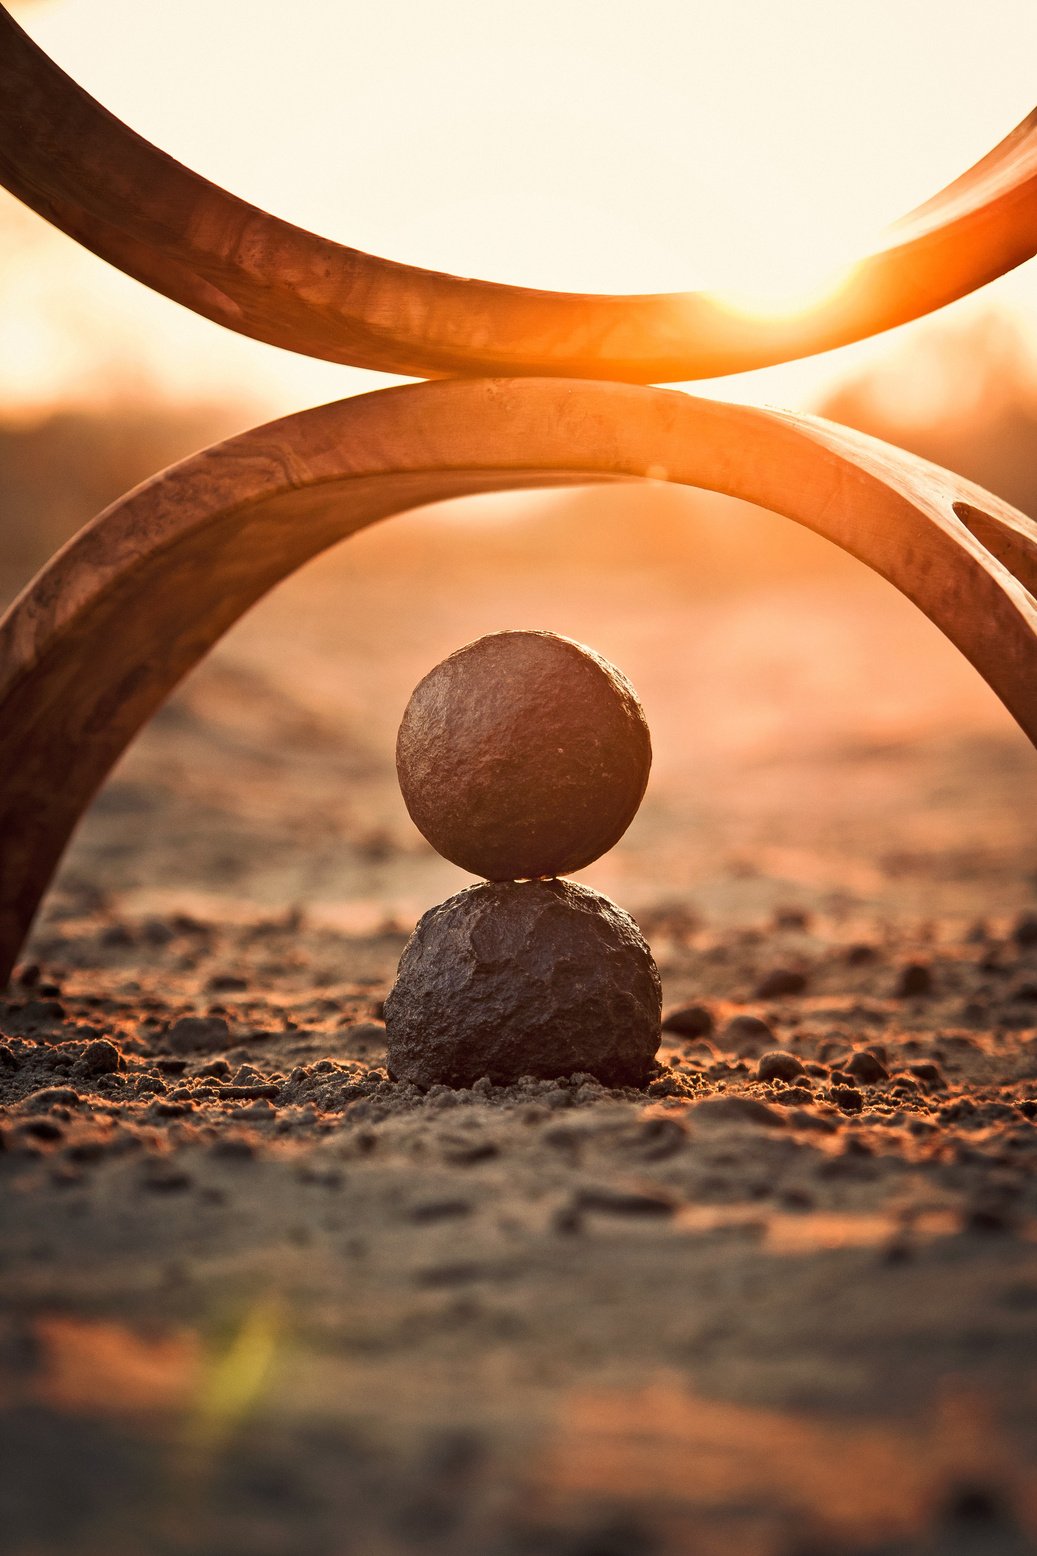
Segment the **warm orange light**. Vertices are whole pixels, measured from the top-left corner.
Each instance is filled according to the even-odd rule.
[[[137,0],[55,0],[31,5],[14,2],[17,19],[62,67],[141,134],[233,192],[329,238],[411,264],[540,288],[610,293],[710,291],[726,308],[760,321],[792,318],[839,294],[846,258],[868,252],[867,237],[959,173],[1031,108],[1037,12],[1031,0],[960,0],[950,20],[942,0],[898,8],[820,0],[749,0],[735,9],[664,0],[648,7],[623,0],[596,11],[592,27],[576,0],[526,0],[519,29],[508,12],[452,0],[434,6],[390,7],[334,7],[321,0],[297,0],[288,30],[278,0],[214,6],[205,0],[142,9]],[[18,318],[19,337],[0,353],[0,406],[95,399],[115,377],[144,377],[170,398],[241,396],[271,414],[379,386],[384,379],[289,355],[214,327],[115,273],[21,210],[0,190],[0,313]],[[840,352],[709,391],[811,404],[849,360]],[[1031,265],[995,284],[1024,329],[1031,331],[1037,268]]]
[[[735,277],[730,284],[713,293],[713,299],[728,311],[760,322],[792,320],[822,308],[836,298],[849,284],[859,266],[853,262],[838,263],[816,251],[808,253],[786,243],[776,242],[773,251],[751,263],[734,266],[736,271],[744,271],[744,278]]]

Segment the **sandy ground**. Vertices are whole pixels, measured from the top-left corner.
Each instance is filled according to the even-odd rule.
[[[0,1530],[15,1556],[161,1553],[488,1556],[821,1556],[844,1552],[1010,1556],[1037,1549],[1037,864],[1033,805],[1037,758],[969,667],[893,591],[786,526],[712,505],[695,517],[681,566],[609,552],[611,494],[585,502],[549,563],[510,547],[508,509],[494,510],[498,549],[486,560],[470,520],[423,516],[362,537],[287,585],[243,623],[144,733],[93,806],[0,1009],[4,1274],[0,1283]],[[547,626],[592,643],[632,676],[654,731],[656,768],[644,809],[620,848],[581,877],[636,913],[656,952],[671,1024],[648,1092],[609,1092],[589,1080],[421,1093],[386,1079],[381,1006],[413,918],[464,882],[412,832],[393,781],[392,736],[411,686],[434,661],[473,635],[504,626]],[[739,525],[743,577],[731,564],[729,534]],[[549,497],[541,523],[571,522]]]

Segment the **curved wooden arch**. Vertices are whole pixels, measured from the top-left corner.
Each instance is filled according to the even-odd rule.
[[[1037,525],[988,493],[930,464],[817,418],[708,401],[669,391],[600,383],[519,379],[454,381],[384,390],[293,415],[205,450],[132,491],[79,532],[46,566],[0,622],[0,834],[6,841],[0,884],[0,984],[7,977],[66,842],[93,794],[133,736],[184,674],[257,599],[304,561],[379,518],[466,493],[593,481],[664,479],[735,495],[795,519],[861,559],[911,598],[969,658],[1037,744],[1037,577]]]
[[[599,296],[540,291],[441,274],[370,256],[281,221],[203,179],[138,136],[89,96],[38,48],[0,5],[0,182],[49,221],[129,275],[220,324],[277,346],[328,360],[410,376],[434,377],[459,373],[557,375],[648,383],[681,382],[742,371],[825,351],[919,317],[984,285],[1037,253],[1037,110],[969,171],[889,229],[879,250],[860,259],[832,295],[790,318],[747,317],[719,295],[706,293]]]

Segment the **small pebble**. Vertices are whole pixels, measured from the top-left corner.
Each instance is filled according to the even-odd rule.
[[[48,1117],[30,1118],[19,1124],[21,1132],[36,1139],[47,1141],[55,1141],[64,1137],[64,1130],[61,1124]]]
[[[238,975],[221,973],[213,975],[208,981],[206,987],[209,992],[238,992],[246,990],[248,986],[248,980]]]
[[[805,973],[787,968],[774,968],[761,979],[754,992],[754,996],[760,999],[775,998],[802,994],[808,985]]]
[[[895,998],[905,998],[926,997],[932,994],[934,986],[932,971],[927,962],[908,962],[900,969],[893,992]]]
[[[846,1065],[846,1070],[855,1080],[868,1084],[875,1084],[887,1078],[889,1073],[886,1067],[873,1052],[866,1050],[858,1050]]]
[[[743,1014],[734,1017],[726,1023],[719,1035],[718,1044],[723,1049],[734,1052],[740,1057],[756,1056],[775,1044],[775,1035],[770,1026],[760,1018],[751,1015]]]
[[[112,1073],[124,1067],[124,1062],[118,1048],[108,1040],[101,1039],[90,1043],[73,1067],[73,1074],[86,1077]]]
[[[711,1035],[715,1028],[715,1020],[712,1012],[708,1006],[698,1003],[675,1008],[666,1014],[662,1022],[662,1029],[686,1037],[698,1037]]]
[[[714,1123],[748,1123],[764,1127],[779,1128],[785,1125],[785,1117],[767,1104],[754,1098],[737,1095],[722,1095],[703,1099],[692,1108],[692,1117],[695,1122]]]
[[[19,1011],[14,1012],[9,1019],[12,1030],[20,1031],[31,1031],[40,1026],[48,1026],[63,1020],[65,1016],[64,1006],[58,1001],[53,999],[35,999],[30,1001]]]
[[[774,928],[781,930],[808,930],[811,923],[811,916],[808,910],[796,905],[781,905],[775,909],[772,920]]]
[[[1037,946],[1037,912],[1031,911],[1024,911],[1017,917],[1012,930],[1012,937],[1018,946]]]
[[[790,1080],[804,1073],[804,1065],[796,1055],[782,1050],[773,1050],[762,1055],[757,1066],[757,1076],[761,1081]]]
[[[167,1047],[179,1053],[202,1052],[226,1047],[230,1039],[229,1026],[222,1016],[204,1017],[184,1017],[177,1021],[165,1034],[164,1041]]]
[[[59,1107],[77,1107],[83,1100],[78,1092],[70,1087],[43,1087],[24,1098],[24,1105],[28,1108],[38,1108],[49,1109]]]
[[[864,1101],[862,1094],[854,1088],[845,1086],[832,1086],[829,1091],[829,1098],[845,1112],[859,1112],[863,1109]]]
[[[677,1202],[672,1195],[660,1188],[631,1189],[627,1190],[605,1185],[595,1185],[579,1189],[576,1200],[577,1208],[582,1211],[618,1215],[636,1215],[665,1216],[673,1214],[677,1206]]]

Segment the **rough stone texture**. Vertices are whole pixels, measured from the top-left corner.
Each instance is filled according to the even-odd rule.
[[[757,1065],[757,1076],[762,1081],[784,1080],[788,1082],[804,1072],[804,1065],[797,1055],[783,1050],[774,1050],[762,1055]]]
[[[585,1072],[612,1086],[643,1084],[660,1041],[661,995],[659,978],[648,947],[633,919],[604,896],[566,880],[480,884],[453,897],[423,915],[404,951],[394,985],[384,1005],[390,1075],[420,1085],[469,1086],[484,1076],[497,1085],[527,1076],[550,1078]]]
[[[622,674],[594,652],[566,638],[542,631],[508,631],[485,636],[457,651],[434,668],[416,687],[401,722],[396,751],[398,778],[408,810],[417,827],[440,853],[466,870],[493,881],[555,876],[581,869],[612,847],[630,825],[645,791],[652,759],[649,731],[634,690]]]

